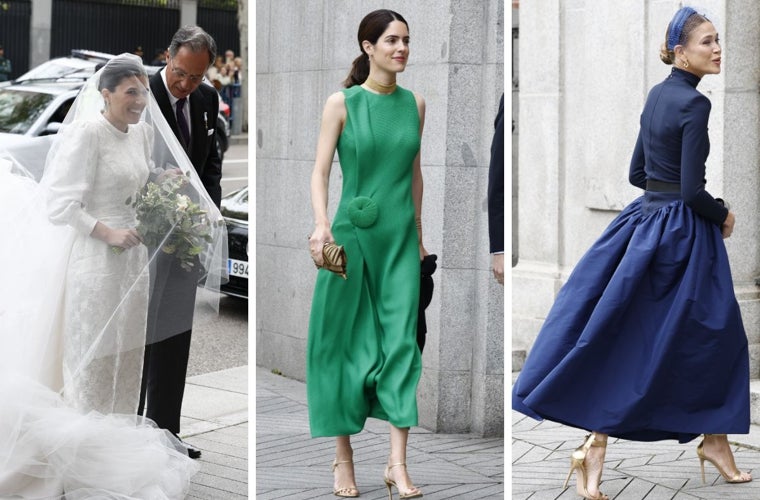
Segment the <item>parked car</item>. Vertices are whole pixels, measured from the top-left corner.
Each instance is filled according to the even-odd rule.
[[[52,134],[56,133],[78,91],[87,79],[94,74],[99,64],[105,63],[116,56],[112,54],[81,49],[71,50],[70,56],[51,59],[30,70],[6,85],[0,87],[2,91],[15,85],[29,85],[28,90],[35,86],[48,87],[40,92],[52,94],[60,92],[55,88],[62,89],[67,83],[73,91],[73,97],[67,95],[65,108],[58,107],[59,102],[51,102],[53,109],[48,113],[38,110],[44,117],[53,116],[52,122],[42,124],[44,130],[39,130],[38,123],[29,123],[29,132],[9,132],[33,136]],[[216,122],[218,156],[222,159],[229,146],[230,129],[229,122],[229,108],[219,96],[219,111]],[[33,97],[29,94],[15,94],[15,101],[18,107],[4,110],[6,113],[15,113],[17,121],[27,105],[37,108],[44,106],[38,102],[50,102],[38,97]],[[146,65],[146,71],[150,76],[160,71],[161,67]],[[0,133],[6,131],[1,122],[3,118],[3,111],[0,111]],[[35,101],[27,104],[24,99],[19,99],[23,95]],[[19,130],[26,128],[22,124],[18,124]],[[2,101],[0,96],[0,103],[7,106],[7,101]],[[62,115],[59,110],[63,110]]]
[[[229,149],[229,138],[231,134],[231,130],[229,122],[230,114],[230,106],[225,103],[219,94],[219,111],[217,117],[216,130],[218,154],[223,161],[224,153]],[[208,81],[204,79],[204,82],[212,86]]]
[[[34,80],[38,81],[43,80],[55,80],[64,78],[85,80],[94,74],[96,66],[100,63],[104,63],[114,57],[114,55],[100,52],[76,49],[71,51],[71,56],[55,58],[40,64],[17,78],[13,81],[18,82]]]
[[[249,274],[248,247],[248,186],[225,196],[221,202],[221,211],[226,223],[228,235],[228,266],[229,282],[222,285],[220,291],[226,295],[248,299],[248,278]]]
[[[17,144],[28,138],[56,134],[84,82],[82,81],[46,82],[37,82],[29,80],[11,84],[0,88],[0,148],[6,147]]]

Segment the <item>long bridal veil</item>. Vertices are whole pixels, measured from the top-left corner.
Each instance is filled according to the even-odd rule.
[[[0,497],[18,495],[24,498],[184,498],[191,477],[199,468],[169,434],[134,413],[139,395],[144,346],[185,331],[182,319],[167,323],[154,297],[173,279],[192,282],[209,290],[199,295],[196,307],[218,307],[218,286],[226,280],[226,231],[223,220],[148,89],[146,75],[133,72],[143,65],[129,53],[113,58],[84,85],[56,136],[36,138],[0,152],[0,426]],[[112,246],[89,235],[96,220],[114,228],[136,227],[144,243],[130,248]],[[121,91],[127,103],[121,111],[134,116],[125,133],[106,118],[109,105],[116,114]],[[178,277],[157,275],[156,262],[171,259],[183,272]]]

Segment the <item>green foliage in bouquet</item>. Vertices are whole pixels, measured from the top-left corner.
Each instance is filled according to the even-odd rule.
[[[182,268],[189,271],[195,267],[198,255],[203,251],[203,242],[211,242],[211,225],[205,211],[187,195],[182,193],[183,188],[188,182],[184,175],[178,175],[155,182],[150,182],[139,192],[135,195],[135,199],[128,198],[126,203],[135,209],[138,222],[137,230],[148,248],[160,248],[164,253],[173,255],[179,260]]]

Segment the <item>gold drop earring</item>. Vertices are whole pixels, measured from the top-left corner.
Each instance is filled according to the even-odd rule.
[[[684,60],[686,61],[682,61],[684,62],[682,63],[684,68],[688,68],[689,66],[688,60]]]

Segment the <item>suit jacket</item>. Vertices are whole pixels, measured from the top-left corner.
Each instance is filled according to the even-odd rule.
[[[178,259],[159,251],[156,258],[151,264],[151,285],[152,289],[148,314],[148,332],[149,342],[158,342],[178,333],[192,329],[196,290],[200,276],[199,272],[188,272],[180,268]],[[218,95],[215,89],[202,83],[188,98],[190,105],[191,148],[188,155],[207,192],[215,204],[219,207],[221,199],[221,162],[216,145],[216,119],[218,111]],[[183,145],[176,118],[175,112],[160,73],[156,73],[150,79],[151,90],[163,115],[169,124],[174,134]],[[161,158],[156,158],[160,167]]]
[[[222,162],[216,146],[216,120],[218,112],[218,95],[215,89],[202,83],[188,98],[190,106],[190,124],[192,149],[187,153],[205,188],[211,198],[218,207],[221,200],[221,192]],[[150,87],[160,109],[176,137],[182,142],[174,110],[160,72],[156,72],[150,79]]]
[[[504,252],[504,117],[504,94],[502,94],[497,115],[495,121],[495,129],[491,149],[491,158],[489,167],[488,190],[488,210],[490,253]]]

